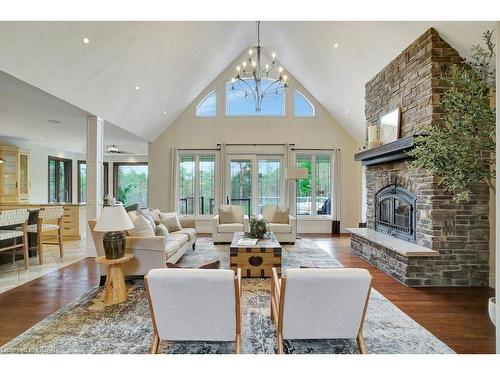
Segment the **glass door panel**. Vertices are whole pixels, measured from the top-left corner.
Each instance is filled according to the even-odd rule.
[[[280,193],[282,189],[281,182],[281,159],[265,159],[259,159],[258,166],[259,169],[258,174],[259,193],[258,206],[258,213],[262,215],[262,208],[267,205],[280,205]]]
[[[317,214],[322,215],[331,215],[331,200],[330,196],[331,190],[331,159],[329,155],[316,155],[315,165],[316,173],[316,208]]]
[[[312,215],[312,173],[312,155],[297,155],[297,167],[304,168],[308,169],[308,178],[299,180],[297,186],[296,194],[297,198],[297,215]]]
[[[18,153],[16,152],[4,151],[2,157],[4,160],[3,166],[4,180],[4,196],[17,196],[17,171]]]
[[[195,179],[195,155],[181,155],[180,158],[180,163],[179,174],[180,178],[179,205],[180,215],[194,215]]]
[[[29,158],[28,154],[23,154],[22,152],[20,155],[20,163],[19,174],[20,172],[19,180],[19,184],[20,194],[23,195],[28,195],[29,191],[28,172],[28,162]]]
[[[215,155],[199,155],[199,173],[200,185],[199,187],[200,191],[199,214],[201,215],[214,214],[215,200]]]
[[[230,187],[229,191],[230,195],[230,204],[236,205],[240,205],[244,207],[244,213],[249,216],[252,215],[252,200],[253,182],[252,184],[253,176],[253,159],[232,159],[230,162],[230,180],[229,178]]]

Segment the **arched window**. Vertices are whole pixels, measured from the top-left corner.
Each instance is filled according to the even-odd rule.
[[[202,99],[196,108],[196,116],[199,117],[215,117],[216,115],[216,90],[212,90],[204,99]]]
[[[315,109],[311,102],[306,98],[304,94],[297,90],[295,90],[294,95],[294,115],[297,117],[314,117],[315,113]]]
[[[285,93],[280,92],[276,95],[272,95],[264,99],[261,106],[261,111],[256,111],[255,100],[246,84],[238,81],[234,82],[228,82],[226,86],[226,116],[284,116],[285,114],[285,100],[284,102]],[[275,80],[269,79],[263,79],[261,82],[261,88],[263,92],[270,87]],[[255,80],[251,78],[246,80],[246,81],[250,87],[255,87]],[[273,90],[271,86],[270,90]]]

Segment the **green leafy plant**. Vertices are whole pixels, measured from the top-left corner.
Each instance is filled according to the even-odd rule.
[[[250,221],[250,231],[244,234],[248,237],[252,238],[263,239],[265,236],[267,232],[267,224],[265,220],[261,219],[251,218]]]
[[[495,73],[493,65],[495,61],[494,45],[492,41],[492,32],[488,31],[483,34],[484,46],[476,45],[472,47],[472,54],[471,61],[465,61],[461,64],[452,64],[440,78],[447,87],[441,98],[441,105],[445,116],[443,122],[433,123],[427,130],[425,136],[416,138],[416,147],[408,153],[415,158],[411,165],[431,172],[438,177],[439,184],[448,191],[454,192],[456,201],[468,201],[474,185],[480,182],[486,183],[491,189],[495,189],[493,180],[495,176],[494,162],[495,158],[495,122],[496,110],[491,106],[490,98],[495,87]]]

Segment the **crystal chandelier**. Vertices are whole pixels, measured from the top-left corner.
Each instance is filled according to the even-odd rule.
[[[276,62],[276,53],[272,52],[271,56],[273,60],[268,63],[263,63],[262,58],[262,47],[260,41],[260,21],[257,21],[257,45],[252,47],[248,51],[248,61],[244,61],[236,67],[236,74],[231,80],[231,89],[236,97],[248,100],[253,100],[255,103],[255,111],[260,112],[262,108],[262,104],[265,99],[273,100],[282,95],[289,86],[287,83],[287,75],[283,75],[283,68]]]

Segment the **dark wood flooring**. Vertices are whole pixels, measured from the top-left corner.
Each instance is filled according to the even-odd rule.
[[[349,236],[331,237],[324,235],[306,235],[315,240],[317,244],[347,267],[367,268],[373,275],[373,287],[380,292],[402,310],[458,353],[495,353],[495,329],[488,316],[487,307],[488,298],[494,295],[494,289],[487,288],[409,288],[357,257],[351,254]],[[0,346],[6,343],[68,303],[92,287],[98,285],[99,279],[98,269],[92,257],[78,262],[13,289],[0,295]]]

